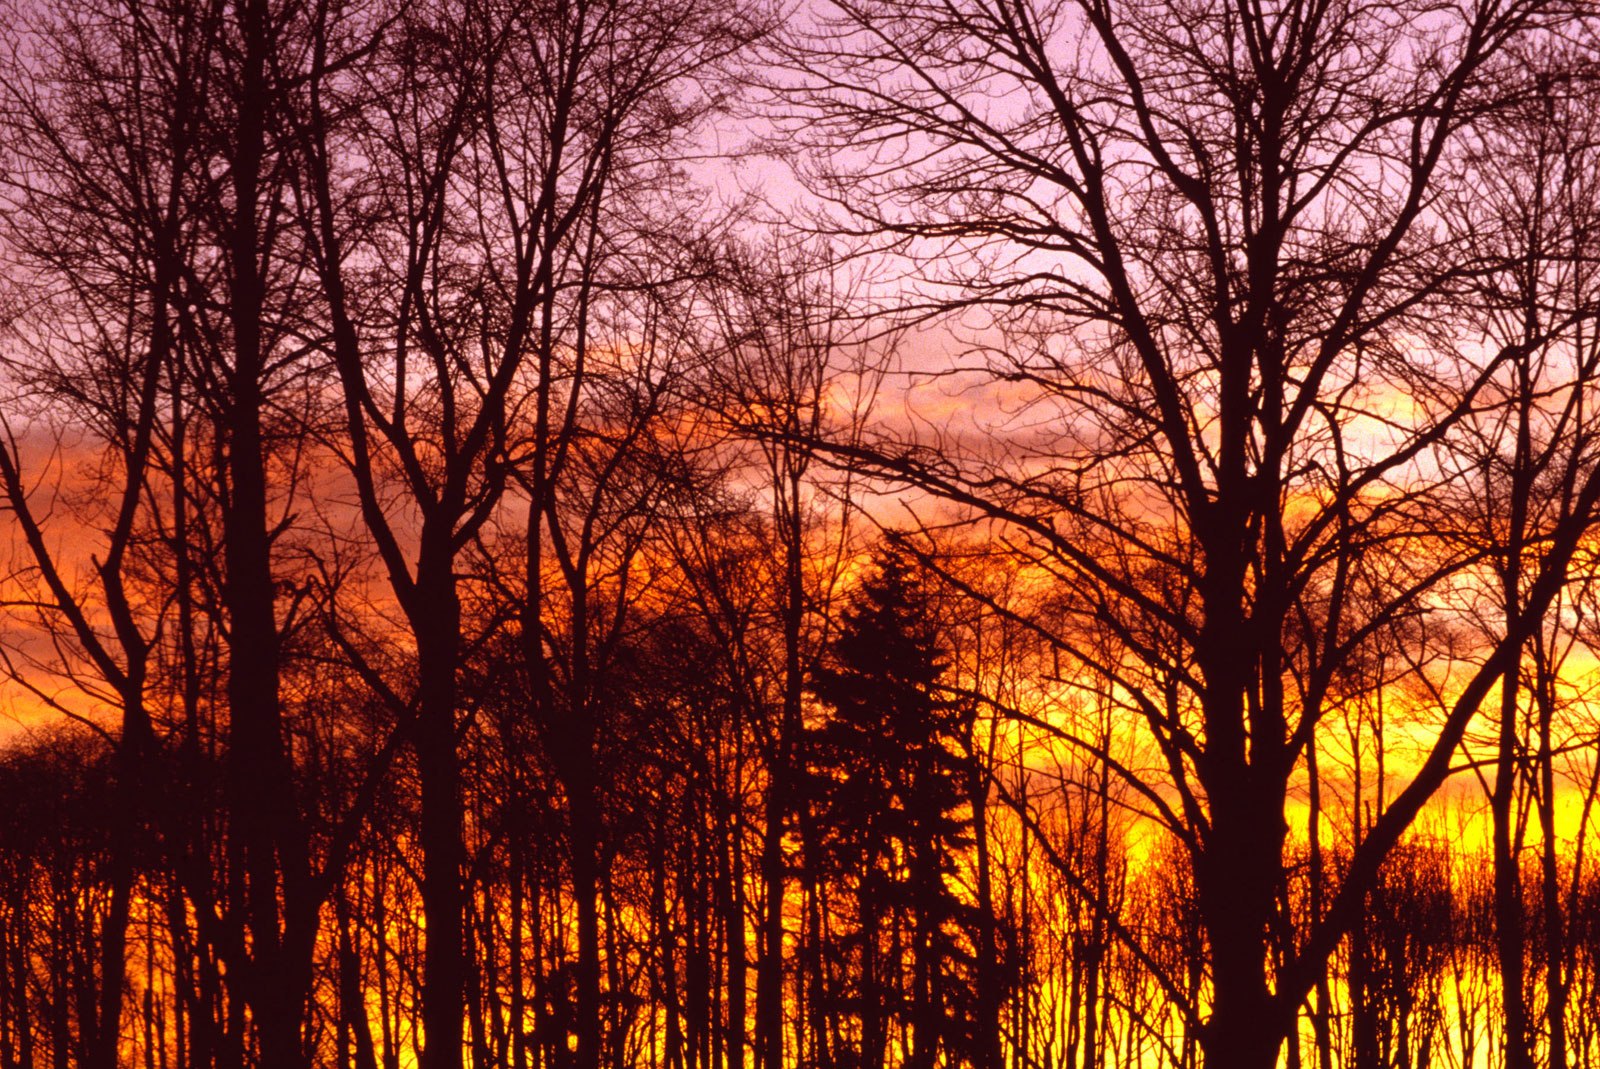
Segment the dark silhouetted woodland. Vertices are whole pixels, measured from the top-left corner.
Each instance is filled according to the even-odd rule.
[[[0,1069],[1600,1069],[1600,7],[1590,0],[0,0]]]

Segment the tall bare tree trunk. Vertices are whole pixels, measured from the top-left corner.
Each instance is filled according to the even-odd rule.
[[[456,675],[460,637],[459,602],[453,574],[454,554],[449,544],[450,532],[430,526],[424,533],[417,574],[416,599],[422,610],[417,619],[418,671],[416,749],[421,792],[420,839],[423,855],[422,899],[425,934],[423,969],[423,1069],[460,1069],[463,1063],[465,987],[462,794],[456,720],[457,710]]]
[[[262,271],[270,251],[263,244],[259,206],[267,188],[263,175],[272,84],[268,66],[273,57],[272,12],[265,0],[243,0],[237,11],[241,50],[236,121],[229,159],[233,201],[227,232],[233,366],[226,371],[227,406],[224,412],[227,499],[222,517],[225,571],[223,597],[228,613],[229,793],[233,835],[239,839],[244,917],[251,944],[241,978],[265,1064],[292,1069],[305,1061],[301,1027],[309,964],[288,959],[283,908],[293,909],[302,883],[303,846],[298,840],[294,779],[286,745],[279,693],[279,640],[267,501],[266,453],[262,431],[266,358],[263,326],[266,286]]]

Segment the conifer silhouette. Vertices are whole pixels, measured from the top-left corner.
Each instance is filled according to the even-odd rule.
[[[947,649],[941,644],[936,601],[905,553],[890,545],[874,555],[874,573],[860,585],[842,614],[841,627],[814,673],[811,688],[828,713],[809,733],[808,786],[816,825],[823,829],[816,858],[837,886],[850,889],[855,916],[838,920],[854,926],[833,953],[855,962],[856,990],[834,993],[860,1016],[859,1064],[880,1065],[893,1022],[909,1030],[910,1066],[933,1066],[941,1049],[961,1045],[951,1024],[969,1016],[964,1004],[970,997],[972,909],[954,893],[954,863],[971,839],[969,750],[961,743],[971,733],[971,708],[946,696]]]

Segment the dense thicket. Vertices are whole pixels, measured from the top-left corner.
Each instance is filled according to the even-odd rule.
[[[675,1069],[1392,1066],[1590,1067],[1600,1062],[1600,877],[1596,877],[1595,526],[1600,517],[1600,14],[1584,0],[1196,3],[838,0],[789,11],[753,0],[97,0],[10,4],[0,74],[0,488],[6,516],[0,666],[14,720],[0,757],[0,1068]],[[735,195],[739,161],[790,165],[771,206]]]

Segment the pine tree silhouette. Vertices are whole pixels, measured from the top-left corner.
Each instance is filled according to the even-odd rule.
[[[859,1044],[852,1053],[862,1066],[884,1066],[890,1024],[899,1022],[910,1039],[907,1066],[924,1069],[936,1063],[941,1047],[961,1047],[971,1013],[972,907],[959,899],[954,886],[954,860],[970,841],[970,756],[962,742],[971,732],[971,710],[944,695],[949,654],[941,642],[935,601],[906,556],[890,547],[875,554],[875,573],[860,585],[842,614],[842,626],[813,675],[811,690],[829,713],[808,734],[808,789],[818,830],[817,861],[834,887],[849,888],[855,915],[838,919],[855,930],[837,934],[836,960],[854,980],[836,984],[836,1011],[859,1017]]]

